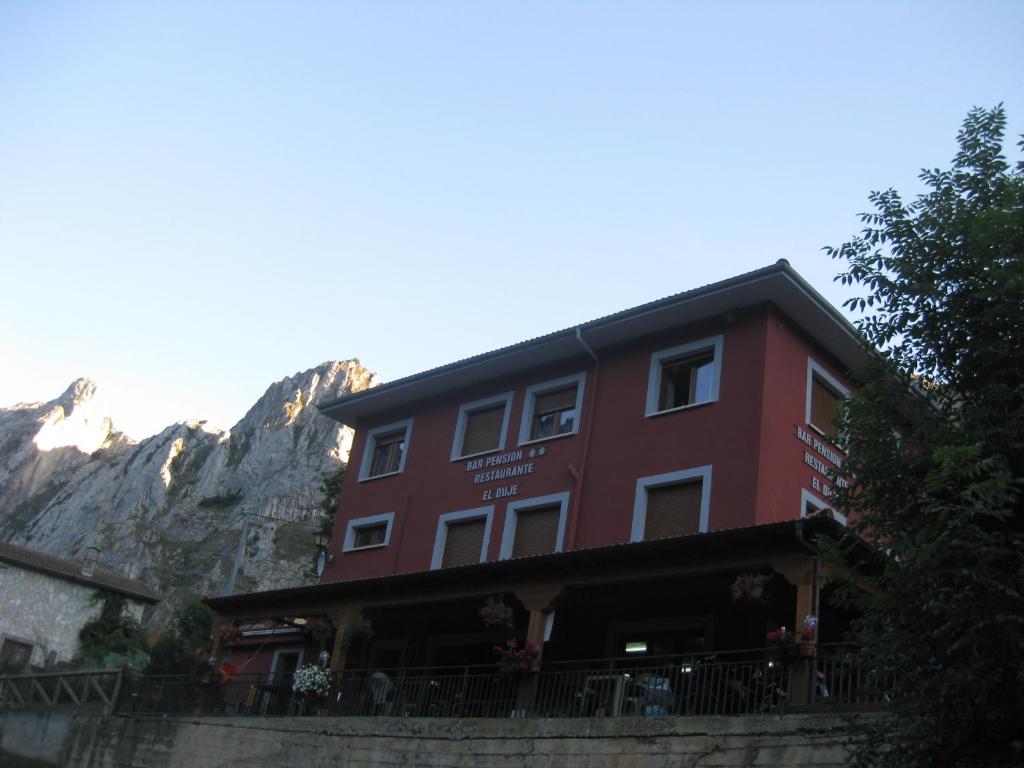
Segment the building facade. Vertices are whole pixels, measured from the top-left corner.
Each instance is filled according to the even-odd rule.
[[[8,672],[22,671],[29,668],[46,668],[72,659],[78,649],[78,635],[82,626],[99,615],[102,608],[99,598],[106,593],[125,597],[126,610],[136,619],[141,619],[144,609],[158,602],[158,596],[144,584],[88,562],[72,561],[0,541],[0,668]]]
[[[853,327],[784,261],[763,269],[322,404],[322,413],[356,430],[335,529],[317,587],[209,600],[223,621],[262,617],[328,616],[338,628],[331,649],[334,668],[485,663],[509,636],[536,644],[545,660],[738,649],[763,644],[765,631],[818,615],[823,636],[839,638],[841,617],[829,615],[820,598],[820,564],[812,535],[844,537],[843,518],[828,505],[844,457],[834,445],[838,401],[849,392],[848,372],[863,364],[866,354]],[[768,583],[767,596],[753,611],[730,604],[730,587],[746,574]]]

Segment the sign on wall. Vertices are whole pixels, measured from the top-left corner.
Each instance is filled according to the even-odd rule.
[[[465,472],[472,473],[472,485],[481,485],[508,480],[514,478],[523,478],[534,473],[536,459],[546,454],[546,447],[523,449],[467,460],[465,464]],[[519,494],[521,481],[482,489],[481,500],[485,501],[515,496]]]
[[[846,458],[818,435],[796,424],[794,435],[804,445],[803,456],[803,463],[812,470],[810,481],[812,489],[826,498],[833,496],[836,490],[832,487],[833,479],[833,473],[841,471]],[[848,483],[843,477],[836,475],[834,479],[836,485],[842,488],[848,487]]]

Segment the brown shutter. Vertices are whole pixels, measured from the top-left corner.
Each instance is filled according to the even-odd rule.
[[[512,557],[520,557],[555,552],[560,514],[560,505],[552,506],[520,511],[516,512],[516,526],[512,553]]]
[[[505,409],[505,403],[497,406],[474,412],[467,415],[463,437],[461,455],[466,456],[497,449],[499,446],[502,426],[504,421]]]
[[[485,517],[466,521],[447,524],[446,538],[442,563],[442,567],[449,567],[479,563],[486,521]]]
[[[811,423],[825,434],[833,439],[837,437],[837,430],[834,421],[838,414],[838,397],[820,381],[816,377],[812,377],[811,412]]]
[[[535,399],[534,410],[534,414],[540,414],[558,410],[570,409],[575,407],[577,396],[577,384],[569,387],[537,395]]]
[[[700,529],[702,489],[703,484],[701,480],[671,485],[648,488],[645,529],[645,539],[651,539],[697,533]]]

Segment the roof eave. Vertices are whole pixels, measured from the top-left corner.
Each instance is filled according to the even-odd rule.
[[[341,423],[354,426],[367,416],[401,408],[419,400],[530,368],[586,354],[577,337],[581,333],[589,346],[597,350],[672,328],[761,303],[774,303],[813,339],[827,349],[850,371],[866,362],[867,351],[855,327],[827,301],[783,259],[771,266],[536,338],[417,374],[319,405],[320,412]]]

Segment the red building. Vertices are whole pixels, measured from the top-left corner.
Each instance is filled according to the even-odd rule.
[[[319,586],[209,600],[224,620],[327,615],[339,629],[332,644],[332,666],[376,668],[494,661],[492,646],[513,636],[538,643],[546,660],[706,652],[761,646],[767,629],[798,623],[807,614],[819,615],[821,639],[839,639],[842,619],[821,602],[815,535],[843,536],[843,517],[829,510],[830,471],[843,461],[831,442],[838,400],[848,392],[847,372],[862,364],[866,354],[853,327],[783,260],[769,267],[341,398],[321,406],[323,414],[357,430],[334,532]],[[752,609],[729,599],[737,576],[761,575],[767,596]],[[512,610],[508,622],[483,623],[479,613],[486,597]]]

